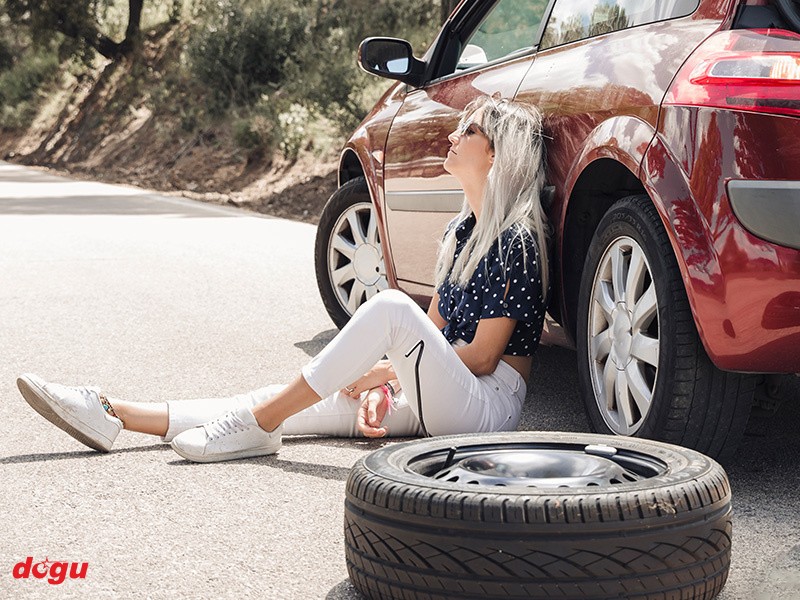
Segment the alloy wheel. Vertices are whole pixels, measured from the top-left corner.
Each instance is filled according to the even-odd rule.
[[[603,418],[610,429],[619,435],[633,435],[639,430],[651,409],[657,376],[659,357],[659,321],[656,291],[649,264],[641,246],[630,237],[624,236],[616,239],[609,245],[601,259],[593,281],[588,319],[587,344],[591,378],[595,398]]]
[[[378,229],[378,222],[371,203],[367,202],[359,202],[348,207],[339,217],[333,227],[328,248],[328,273],[336,298],[344,310],[352,315],[358,307],[379,292],[388,288],[384,257]]]

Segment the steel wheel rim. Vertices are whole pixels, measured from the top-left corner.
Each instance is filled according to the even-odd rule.
[[[614,240],[604,252],[594,276],[588,313],[587,343],[590,377],[599,411],[608,427],[616,434],[633,435],[640,429],[651,409],[657,378],[660,343],[660,326],[655,285],[649,263],[640,245],[630,237],[623,236]]]
[[[329,241],[327,267],[329,279],[336,298],[342,308],[351,316],[359,306],[381,291],[388,288],[385,265],[378,227],[378,222],[372,204],[368,202],[359,202],[349,207],[339,216],[332,229]]]
[[[652,456],[603,444],[523,443],[455,446],[424,454],[409,462],[408,469],[412,472],[446,483],[481,487],[536,488],[605,488],[634,483],[665,474],[668,465]]]

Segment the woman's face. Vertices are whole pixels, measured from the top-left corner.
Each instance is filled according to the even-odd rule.
[[[494,159],[494,153],[489,139],[480,126],[482,111],[481,108],[460,124],[459,128],[448,136],[451,145],[444,162],[444,168],[458,179],[465,188],[476,183],[485,182]]]

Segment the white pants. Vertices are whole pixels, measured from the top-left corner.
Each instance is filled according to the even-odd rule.
[[[342,330],[302,371],[304,379],[323,400],[285,420],[284,435],[316,434],[340,437],[357,437],[356,418],[360,402],[337,392],[364,374],[385,355],[390,360],[402,388],[397,407],[383,422],[391,436],[414,436],[423,432],[422,426],[431,435],[515,430],[526,394],[526,386],[522,377],[507,363],[501,361],[493,374],[477,377],[467,368],[441,333],[417,304],[401,291],[388,290],[380,293],[360,307]],[[180,432],[221,416],[240,406],[253,407],[279,392],[285,386],[271,385],[249,393],[224,399],[206,399],[169,402],[169,428],[164,440],[169,441]]]

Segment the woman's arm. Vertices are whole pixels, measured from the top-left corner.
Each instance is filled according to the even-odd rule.
[[[438,305],[440,298],[438,292],[435,291],[428,308],[427,315],[436,326],[438,330],[441,330],[448,324],[438,311]]]
[[[383,385],[390,382],[397,391],[400,385],[394,386],[396,379],[396,375],[390,362],[384,359],[379,361],[366,373],[339,392],[355,399],[360,399],[362,393],[366,391]]]
[[[473,341],[467,345],[454,348],[457,354],[474,375],[479,376],[490,374],[494,372],[500,360],[504,353],[516,325],[517,320],[505,317],[481,319],[478,324]]]
[[[455,351],[474,375],[479,376],[493,373],[497,366],[508,344],[517,322],[514,318],[499,317],[497,318],[483,319],[479,321],[473,341],[465,346],[456,347]],[[427,312],[428,316],[440,331],[447,323],[438,311],[439,294],[435,292]]]

